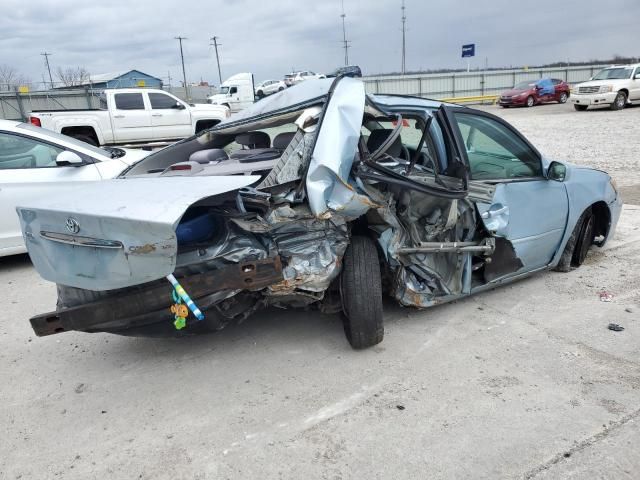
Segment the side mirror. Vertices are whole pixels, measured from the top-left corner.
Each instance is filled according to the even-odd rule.
[[[59,166],[81,166],[84,162],[80,156],[74,152],[70,151],[63,151],[56,156],[56,164]]]
[[[556,181],[561,182],[565,181],[566,173],[567,169],[565,165],[556,161],[552,161],[548,168],[547,175],[547,179]]]
[[[180,102],[176,102],[176,103],[173,108],[181,110],[187,108]]]

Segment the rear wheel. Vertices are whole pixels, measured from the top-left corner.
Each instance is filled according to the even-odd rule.
[[[70,135],[74,138],[94,146],[99,146],[97,141],[92,137],[88,135],[76,134],[78,135]]]
[[[568,96],[566,92],[562,92],[560,95],[559,99],[559,103],[563,104],[567,102],[568,98]]]
[[[587,210],[585,210],[577,222],[573,232],[566,245],[559,262],[555,269],[556,271],[569,272],[573,267],[576,268],[583,264],[589,249],[593,243],[595,227],[595,217],[590,206]]]
[[[588,107],[587,105],[582,105],[574,104],[574,109],[577,111],[586,111]]]
[[[614,100],[614,101],[610,106],[611,110],[619,110],[623,109],[626,105],[627,99],[626,93],[621,91],[619,92],[618,92]]]
[[[374,242],[368,237],[354,235],[344,257],[340,285],[341,298],[344,315],[344,328],[347,339],[354,349],[363,349],[380,343],[384,336],[382,293],[382,284],[377,250]]]
[[[260,97],[260,99],[264,97],[264,92],[262,90],[258,90],[256,94],[259,99]]]
[[[526,107],[530,107],[534,106],[535,102],[533,96],[528,96],[530,97],[527,97],[525,104]]]

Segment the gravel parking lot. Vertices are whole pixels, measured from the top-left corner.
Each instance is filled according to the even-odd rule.
[[[636,447],[640,439],[640,268],[640,106],[619,112],[601,111],[575,112],[570,105],[549,105],[526,109],[483,108],[507,118],[548,156],[605,169],[615,177],[627,202],[615,237],[605,249],[592,251],[582,268],[570,273],[548,272],[475,297],[423,311],[385,304],[386,335],[383,343],[367,351],[353,352],[344,338],[340,318],[312,312],[271,310],[214,335],[179,340],[141,339],[73,332],[45,338],[34,337],[27,318],[55,307],[55,287],[35,274],[26,255],[0,259],[0,272],[5,318],[0,329],[0,431],[0,479],[81,479],[130,478],[151,479],[284,478],[637,478],[640,462]],[[626,327],[621,333],[606,329],[611,321]],[[611,303],[599,300],[602,290],[614,294]]]

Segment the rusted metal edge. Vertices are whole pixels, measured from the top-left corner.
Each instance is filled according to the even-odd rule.
[[[34,316],[29,320],[37,336],[45,336],[72,330],[85,330],[105,323],[123,321],[150,312],[170,308],[172,287],[168,282],[155,282],[144,288],[134,287],[128,292],[102,300]],[[194,300],[221,290],[257,290],[283,280],[281,258],[277,256],[269,259],[251,261],[230,265],[203,273],[180,278],[180,282]]]

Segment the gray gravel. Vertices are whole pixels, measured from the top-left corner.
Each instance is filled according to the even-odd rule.
[[[214,335],[182,340],[135,339],[99,334],[71,333],[36,339],[28,323],[28,316],[55,308],[55,287],[39,278],[24,255],[0,259],[0,282],[4,319],[0,327],[0,479],[259,479],[318,478],[334,479],[487,478],[637,478],[640,410],[640,206],[625,206],[615,239],[603,250],[593,251],[581,269],[565,274],[550,272],[452,304],[421,311],[385,305],[386,335],[383,344],[359,353],[349,349],[338,317],[298,311],[268,311]],[[639,110],[575,114],[563,105],[500,111],[531,136],[541,149],[556,157],[595,162],[606,156],[621,183],[632,167],[631,155],[622,161],[613,152],[635,153],[605,141],[591,148],[567,147],[558,136],[574,118],[597,120],[601,128],[614,129],[609,119],[628,119],[637,139]],[[589,134],[565,135],[577,144],[590,139]],[[603,289],[615,295],[609,304],[598,300]],[[611,322],[625,326],[623,333],[606,329]]]

